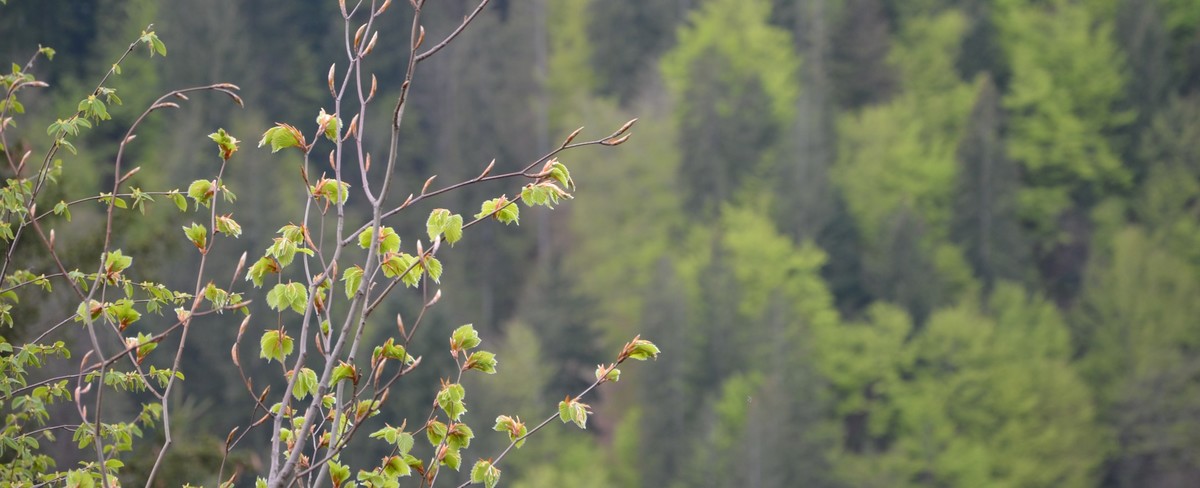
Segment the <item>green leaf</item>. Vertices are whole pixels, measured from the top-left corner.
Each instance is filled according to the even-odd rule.
[[[323,134],[328,140],[336,142],[340,132],[341,122],[340,118],[325,112],[323,107],[316,119],[316,121],[319,127],[324,127]]]
[[[394,478],[408,476],[411,474],[411,467],[402,456],[389,456],[384,459],[383,468],[384,473],[386,476]]]
[[[427,438],[432,446],[439,446],[445,437],[447,432],[447,426],[439,421],[434,420],[425,427]]]
[[[293,397],[299,400],[304,398],[317,391],[318,383],[318,377],[315,371],[309,368],[301,368],[299,377],[294,381],[292,392]]]
[[[198,209],[200,205],[204,205],[207,209],[210,205],[212,197],[215,193],[213,182],[209,180],[196,180],[188,186],[188,196],[194,200]]]
[[[437,236],[444,235],[446,241],[452,245],[456,242],[461,239],[463,222],[461,215],[455,214],[451,215],[448,209],[436,209],[431,212],[426,224],[427,233],[431,241],[436,240]]]
[[[458,450],[468,448],[471,440],[474,436],[472,429],[464,423],[454,423],[449,429],[447,433],[447,444],[451,450]]]
[[[501,471],[497,468],[489,461],[480,459],[475,464],[471,472],[471,483],[483,483],[486,488],[494,488],[497,484],[501,475]]]
[[[154,336],[144,333],[139,333],[134,342],[137,346],[136,353],[137,362],[140,364],[149,353],[157,347],[157,343],[152,340]]]
[[[400,253],[389,256],[381,265],[384,271],[385,277],[392,278],[400,276],[402,281],[408,286],[412,287],[417,285],[423,273],[423,268],[416,266],[416,258],[406,253]]]
[[[595,376],[598,381],[603,377],[604,381],[613,382],[618,382],[620,377],[620,370],[616,368],[607,369],[605,366],[601,365],[595,371]]]
[[[427,257],[423,266],[435,283],[440,283],[440,279],[443,269],[441,262],[437,259],[432,257]]]
[[[120,273],[130,266],[133,258],[130,256],[125,256],[119,249],[105,254],[104,264],[105,272],[112,274]]]
[[[281,330],[267,330],[263,335],[260,341],[260,358],[264,358],[270,360],[277,360],[282,363],[287,356],[292,353],[294,340]]]
[[[335,385],[340,381],[347,379],[351,380],[356,386],[359,380],[359,376],[354,366],[345,362],[340,362],[333,370],[330,382],[331,385]]]
[[[187,203],[185,197],[180,193],[176,191],[172,191],[169,196],[175,204],[180,211],[187,211]]]
[[[347,465],[339,464],[336,460],[332,460],[328,463],[330,476],[334,487],[341,487],[345,481],[349,480],[350,474],[350,469]]]
[[[465,364],[465,369],[475,370],[490,374],[495,374],[497,362],[495,358],[495,354],[487,351],[476,351],[471,354]]]
[[[218,145],[219,155],[223,160],[229,160],[232,156],[239,148],[239,140],[226,133],[223,128],[219,128],[217,132],[210,134],[208,137]]]
[[[522,439],[527,433],[527,428],[523,422],[516,418],[505,415],[501,415],[496,418],[496,423],[492,430],[499,432],[505,432],[509,435],[510,442],[516,442],[514,447],[521,448],[526,439]]]
[[[231,218],[231,213],[224,216],[216,216],[216,222],[217,232],[236,238],[240,236],[242,232],[241,226],[236,221]]]
[[[204,250],[207,244],[208,230],[202,225],[194,223],[191,226],[183,227],[186,236],[194,245],[197,249]]]
[[[246,280],[252,281],[256,287],[261,287],[265,276],[269,273],[277,273],[280,271],[279,266],[275,260],[268,256],[264,256],[255,262],[249,269],[247,273]]]
[[[345,293],[347,298],[350,300],[359,289],[361,285],[363,274],[363,269],[357,265],[344,270],[342,280],[345,284]]]
[[[586,423],[590,406],[569,398],[559,403],[559,415],[560,419],[563,423],[574,422],[580,429],[586,429]]]
[[[447,243],[452,245],[460,240],[463,234],[463,220],[462,216],[458,214],[455,214],[447,217],[443,230]]]
[[[262,138],[258,144],[259,148],[269,143],[273,153],[285,148],[294,147],[299,147],[304,150],[305,145],[303,134],[294,127],[287,124],[277,123],[276,126],[265,131]]]
[[[71,215],[69,209],[69,207],[65,201],[61,201],[54,206],[53,213],[56,215],[62,215],[66,218],[67,222],[71,222]]]
[[[560,184],[561,184],[563,188],[574,189],[575,187],[573,180],[568,169],[560,162],[556,159],[550,160],[550,172],[549,176]]]
[[[304,314],[308,301],[308,291],[303,283],[294,282],[290,282],[286,284],[281,283],[274,286],[268,293],[266,297],[268,306],[273,310],[282,312],[285,309],[290,307],[295,313]]]
[[[441,462],[447,466],[457,471],[460,467],[461,463],[461,454],[458,450],[448,449],[445,454]]]
[[[427,234],[431,242],[444,232],[444,230],[447,218],[450,214],[449,210],[441,208],[432,211],[427,219],[426,226],[427,230]]]
[[[629,358],[637,360],[643,360],[655,358],[659,355],[660,351],[658,347],[650,341],[638,339],[632,342],[630,351],[628,355]]]
[[[379,254],[386,254],[398,252],[401,244],[401,240],[393,228],[384,226],[380,231],[381,239],[380,237]],[[374,231],[373,227],[369,227],[359,234],[359,244],[362,249],[368,249],[371,244],[371,240],[374,235]]]
[[[481,344],[481,340],[471,324],[466,324],[456,329],[452,334],[451,341],[451,351],[466,351],[474,348]]]
[[[457,420],[467,411],[463,403],[465,391],[461,384],[448,384],[440,390],[436,397],[437,405],[444,411],[450,419]]]
[[[485,201],[481,206],[481,211],[474,218],[482,218],[491,215],[499,221],[506,224],[513,223],[519,223],[519,207],[508,201],[505,195],[501,197]]]

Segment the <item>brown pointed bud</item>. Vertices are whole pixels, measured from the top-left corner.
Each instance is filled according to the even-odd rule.
[[[32,215],[36,215],[37,205],[36,203],[32,203],[29,209],[29,214]]]
[[[378,31],[375,31],[372,37],[364,51],[363,56],[370,54],[373,50],[376,44],[378,36]]]
[[[438,175],[433,175],[427,179],[422,188],[420,194],[424,195],[430,186],[431,184],[437,176]]]
[[[371,86],[370,91],[367,97],[368,101],[374,97],[377,91],[377,80],[374,74],[372,74],[371,79]]]
[[[315,347],[318,353],[322,355],[326,355],[325,354],[323,346],[323,342],[321,337],[319,334],[313,336]]]
[[[141,166],[139,166],[132,169],[120,178],[119,182],[123,183],[141,170]]]
[[[336,161],[335,156],[336,150],[332,150],[329,152],[329,156],[328,158],[329,162],[329,166],[333,168],[336,168]]]
[[[416,245],[418,253],[418,258],[423,261],[425,257],[425,256],[422,243],[420,240],[417,240]]]
[[[176,92],[172,94],[175,97],[186,101],[190,100],[185,94]]]
[[[225,445],[226,450],[228,451],[233,441],[234,436],[240,427],[236,426],[228,433]]]
[[[566,138],[561,147],[565,147],[571,143],[581,132],[585,127],[580,127],[574,131]]]
[[[151,106],[151,110],[154,110],[166,108],[179,108],[179,105],[173,102],[161,102]]]
[[[51,228],[49,236],[49,247],[53,248],[55,243],[55,230]]]
[[[238,342],[239,343],[241,338],[245,332],[251,318],[251,315],[247,315],[243,320],[239,326],[237,336],[235,340],[235,348]]]
[[[20,174],[32,152],[32,150],[27,150],[22,156],[18,165],[17,173]]]
[[[231,351],[230,349],[232,361],[236,367],[241,368],[237,347],[236,343],[231,346]]]
[[[356,134],[358,122],[359,115],[357,113],[352,119],[351,123],[344,137],[343,138],[343,142]]]
[[[231,280],[231,282],[235,282],[240,276],[244,269],[247,257],[247,252],[243,252],[235,268],[235,271]]]
[[[136,134],[132,134],[127,137],[127,138],[123,140],[122,145],[126,145],[130,142],[134,140],[137,136]]]
[[[494,167],[496,161],[494,158],[477,178],[478,179],[482,179],[486,177],[491,172]]]
[[[348,12],[346,8],[346,1],[344,0],[339,0],[339,6],[343,17],[347,17],[348,16]]]
[[[430,253],[435,256],[440,247],[442,241],[442,237],[443,236],[439,235],[435,237]]]
[[[437,303],[441,299],[442,295],[441,289],[438,289],[435,294],[425,306],[427,307],[431,307]]]
[[[215,88],[227,90],[240,90],[240,87],[234,84],[225,82],[227,83],[219,83],[212,86]]]
[[[404,208],[408,206],[408,205],[412,203],[413,198],[413,194],[410,193],[405,202],[399,207]]]
[[[353,46],[356,50],[358,48],[361,42],[363,36],[367,28],[367,24],[363,24],[356,32],[354,37]]]
[[[627,122],[620,128],[616,131],[609,137],[615,137],[620,135],[624,133],[635,124],[638,120],[638,118],[633,118]]]
[[[407,337],[406,329],[401,315],[397,313],[396,317],[396,321],[399,333],[401,334],[401,336]]]
[[[423,26],[419,26],[418,38],[414,46],[414,49],[419,48],[422,44],[425,37],[425,29]]]
[[[616,139],[606,139],[600,143],[607,146],[616,146],[621,144],[628,140],[631,134],[626,135]]]
[[[327,77],[328,85],[331,95],[336,97],[335,88],[335,75],[336,63],[331,65]]]
[[[376,12],[376,16],[380,15],[386,11],[390,5],[392,1],[393,0],[385,0],[385,1],[381,6]]]
[[[369,173],[371,166],[371,157],[369,152],[366,156],[364,167],[364,171],[368,171]]]

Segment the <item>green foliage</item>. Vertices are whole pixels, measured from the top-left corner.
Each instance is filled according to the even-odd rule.
[[[282,363],[292,352],[294,345],[294,340],[284,332],[279,330],[269,330],[264,332],[260,341],[260,358],[271,360],[276,360]]]
[[[906,206],[917,211],[939,237],[947,235],[950,217],[952,192],[957,166],[956,152],[969,111],[974,90],[971,85],[960,80],[953,69],[966,23],[961,14],[951,11],[934,18],[915,20],[905,27],[891,57],[902,73],[903,92],[887,104],[868,107],[839,120],[839,158],[833,170],[833,179],[843,191],[846,201],[862,232],[871,242],[879,242],[886,221],[898,207]]]
[[[790,49],[791,42],[786,32],[768,25],[767,21],[770,14],[770,3],[766,0],[715,0],[704,4],[701,8],[690,15],[689,25],[678,30],[676,48],[663,56],[661,63],[664,79],[673,93],[680,95],[687,92],[687,84],[693,82],[694,66],[703,59],[712,56],[719,56],[730,63],[728,71],[707,75],[728,78],[729,86],[738,86],[745,76],[758,76],[764,90],[771,101],[769,114],[761,114],[782,123],[789,121],[792,116],[798,91],[794,78],[800,63]],[[729,93],[727,100],[737,100],[738,93]],[[731,105],[723,110],[734,110]]]
[[[1056,216],[1078,198],[1093,198],[1126,188],[1130,182],[1130,173],[1122,166],[1117,150],[1105,136],[1133,121],[1134,114],[1119,108],[1125,82],[1124,57],[1113,40],[1112,23],[1107,19],[1097,18],[1084,3],[1060,0],[1045,3],[1022,0],[998,1],[995,19],[1012,72],[1012,82],[1003,104],[1012,114],[1009,124],[1008,154],[1023,165],[1029,186],[1022,190],[1019,201],[1025,218],[1036,224],[1042,233],[1050,233]]]
[[[509,201],[504,195],[500,197],[487,200],[481,206],[480,212],[475,215],[475,219],[482,219],[490,216],[505,224],[514,223],[519,223],[519,208],[513,201]]]

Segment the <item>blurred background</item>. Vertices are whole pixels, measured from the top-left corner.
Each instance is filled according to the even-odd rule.
[[[486,428],[500,412],[538,420],[591,381],[592,370],[637,333],[664,349],[657,362],[634,364],[590,401],[597,412],[585,431],[554,424],[505,461],[504,486],[1003,487],[1185,487],[1200,484],[1200,1],[1183,0],[494,0],[475,24],[450,47],[420,66],[405,124],[393,196],[398,202],[435,173],[442,184],[470,178],[496,157],[498,172],[519,169],[583,125],[583,138],[602,138],[631,117],[640,117],[631,140],[617,148],[584,149],[562,155],[579,186],[576,199],[555,211],[525,210],[520,228],[489,225],[472,228],[462,243],[442,253],[444,297],[412,350],[427,360],[375,421],[422,423],[439,379],[454,367],[439,351],[453,326],[473,322],[500,362],[498,375],[470,381],[466,401],[478,436],[468,457],[491,457],[508,441]],[[109,175],[116,140],[148,103],[167,89],[223,81],[242,86],[244,110],[217,96],[198,96],[182,110],[156,114],[131,148],[143,190],[171,189],[213,174],[218,163],[207,134],[222,126],[244,142],[226,175],[245,236],[219,245],[224,276],[244,250],[257,257],[280,225],[299,220],[303,196],[296,155],[253,148],[261,132],[278,120],[311,131],[319,108],[332,109],[324,78],[332,62],[345,66],[342,23],[334,0],[273,2],[238,0],[11,0],[0,8],[0,53],[20,64],[42,43],[59,53],[34,71],[53,88],[23,99],[31,115],[19,122],[30,144],[45,144],[43,126],[70,113],[124,48],[151,22],[169,49],[165,60],[137,51],[111,83],[125,103],[109,109],[115,120],[86,133],[66,162],[63,192],[95,194]],[[250,399],[228,357],[240,316],[224,316],[192,337],[175,419],[177,439],[161,486],[213,482],[226,432],[250,421]],[[135,273],[184,286],[192,259],[174,206],[162,203],[125,228],[120,246],[137,257]],[[386,155],[386,125],[406,61],[410,6],[398,0],[385,16],[378,47],[365,66],[380,79],[381,101],[367,115],[373,154]],[[429,207],[473,214],[480,202],[516,186],[473,186],[397,219],[403,237],[422,235]],[[76,229],[58,236],[80,260],[97,246],[98,208],[75,210]],[[465,0],[435,0],[425,7],[430,39],[443,37],[475,4]],[[379,339],[392,331],[392,316],[419,311],[419,294],[407,290],[377,313]],[[234,459],[248,474],[263,469],[263,438],[250,438]],[[386,454],[364,438],[349,455],[355,470]],[[134,477],[149,467],[156,433],[128,460]],[[56,302],[24,303],[24,335]],[[60,447],[60,466],[77,454],[69,442]],[[268,317],[252,331],[276,326]],[[367,205],[350,201],[359,217]]]

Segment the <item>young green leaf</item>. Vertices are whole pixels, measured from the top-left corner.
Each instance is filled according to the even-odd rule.
[[[426,432],[427,438],[432,446],[439,446],[445,437],[447,432],[447,426],[439,421],[435,420],[426,425]]]
[[[501,415],[496,418],[496,423],[492,430],[499,432],[507,432],[511,443],[516,442],[515,447],[520,448],[524,443],[526,439],[522,439],[527,433],[527,428],[523,422],[518,417],[516,418],[505,415]]]
[[[348,299],[353,298],[354,294],[358,291],[361,285],[363,274],[363,269],[356,265],[344,270],[342,280],[345,284],[345,294]]]
[[[210,134],[209,138],[217,144],[219,149],[219,156],[224,160],[228,161],[239,148],[239,140],[226,133],[223,128],[219,128],[217,132]]]
[[[269,360],[276,360],[282,363],[287,356],[293,351],[294,340],[281,330],[270,330],[265,331],[260,341],[260,357]]]
[[[197,249],[204,250],[207,243],[208,232],[205,226],[194,223],[192,225],[183,227],[186,236],[194,245]]]
[[[574,422],[580,429],[586,429],[586,423],[588,415],[590,412],[590,407],[586,404],[581,403],[569,397],[559,404],[559,415],[560,419],[563,423]]]
[[[231,213],[223,216],[216,216],[216,222],[217,232],[221,233],[228,236],[236,238],[240,236],[242,232],[241,226],[233,219],[231,217]]]
[[[304,398],[317,391],[318,379],[316,372],[309,368],[301,368],[299,377],[294,381],[292,392],[293,397],[299,400]]]
[[[481,344],[481,340],[471,324],[466,324],[456,329],[452,334],[450,343],[452,352],[463,351],[469,350]]]
[[[337,384],[340,381],[347,379],[351,380],[353,384],[357,385],[359,378],[358,372],[354,366],[345,362],[340,362],[340,364],[334,368],[330,382],[331,385]]]
[[[477,351],[472,353],[464,364],[464,369],[480,371],[489,374],[495,374],[496,370],[497,361],[494,353],[483,351]]]
[[[501,471],[492,464],[492,462],[480,459],[473,467],[471,473],[471,483],[483,483],[486,488],[494,488],[497,484],[501,475]]]
[[[447,415],[451,420],[458,420],[467,410],[463,403],[465,391],[461,384],[448,384],[443,387],[436,396],[436,400],[438,405]]]
[[[208,208],[212,197],[215,193],[213,182],[209,180],[196,180],[188,186],[188,196],[194,200],[197,210],[201,204]]]
[[[259,148],[269,143],[273,153],[285,148],[296,147],[306,150],[305,140],[303,134],[297,129],[289,124],[277,123],[276,126],[265,131],[262,138],[258,144]]]
[[[336,115],[327,114],[322,107],[316,119],[316,121],[319,127],[323,128],[323,134],[328,140],[336,142],[340,133],[341,121]]]

